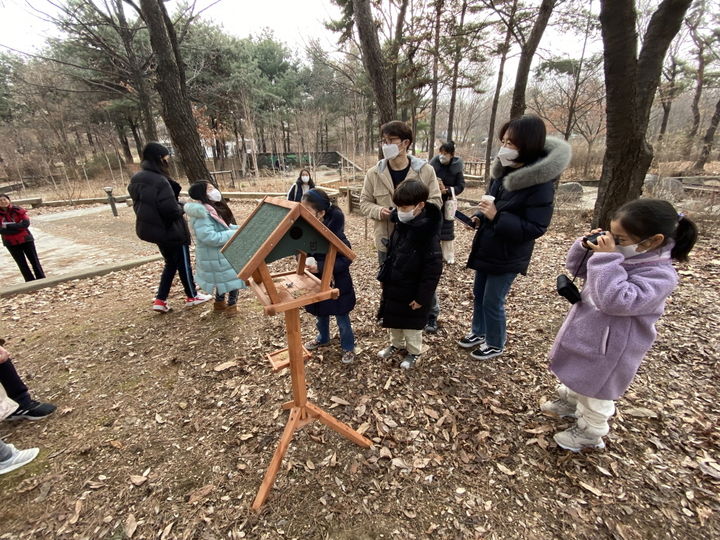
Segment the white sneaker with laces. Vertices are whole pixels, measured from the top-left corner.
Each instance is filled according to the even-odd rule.
[[[201,304],[210,300],[213,299],[213,296],[208,294],[198,293],[195,297],[191,298],[187,298],[185,301],[185,307],[189,307]]]
[[[590,448],[601,449],[605,448],[605,444],[601,436],[594,435],[576,424],[565,431],[556,433],[553,437],[556,443],[562,448],[576,453],[586,448]]]
[[[548,415],[562,418],[565,417],[577,418],[576,413],[577,405],[560,398],[553,400],[549,400],[543,403],[540,407],[542,412]]]
[[[10,444],[8,446],[12,452],[11,456],[7,459],[3,461],[0,461],[0,474],[8,473],[17,469],[29,463],[36,458],[39,453],[39,448],[34,448],[23,450],[18,450],[14,445]]]

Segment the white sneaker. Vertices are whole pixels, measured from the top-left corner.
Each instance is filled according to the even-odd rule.
[[[36,458],[39,453],[39,448],[34,448],[23,450],[18,450],[14,445],[9,444],[12,454],[6,461],[0,461],[0,474],[8,473],[17,469],[27,464]]]
[[[548,415],[562,418],[565,417],[577,418],[576,411],[577,406],[563,399],[559,398],[555,400],[549,400],[543,403],[540,407],[542,412]]]
[[[193,298],[186,298],[185,303],[185,307],[189,307],[204,303],[214,298],[213,296],[208,294],[199,293]]]
[[[564,431],[556,433],[553,437],[556,443],[562,448],[576,453],[586,448],[602,449],[606,447],[602,437],[590,434],[588,431],[580,428],[577,424]]]

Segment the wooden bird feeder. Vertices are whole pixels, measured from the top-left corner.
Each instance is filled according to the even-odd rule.
[[[288,421],[252,506],[256,510],[264,503],[295,431],[314,420],[318,420],[358,445],[371,447],[371,441],[307,400],[304,360],[311,355],[302,345],[299,308],[316,302],[339,297],[339,290],[331,287],[334,263],[338,252],[352,260],[356,255],[311,213],[300,204],[277,198],[265,197],[258,206],[221,250],[240,278],[249,284],[263,306],[266,315],[285,314],[288,347],[268,355],[272,367],[277,370],[289,366],[291,376],[293,400],[284,404],[281,408],[290,410]],[[308,253],[326,253],[322,276],[318,279],[306,269],[305,262]],[[267,264],[289,256],[297,256],[297,267],[293,271],[270,274]]]

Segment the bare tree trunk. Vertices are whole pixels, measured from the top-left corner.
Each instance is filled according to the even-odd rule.
[[[135,145],[137,153],[140,159],[142,159],[143,142],[138,131],[138,127],[135,121],[129,116],[127,116],[127,121],[131,131]]]
[[[434,153],[435,133],[437,113],[438,97],[438,69],[440,50],[439,52],[440,42],[440,23],[444,0],[435,0],[435,7],[434,35],[433,52],[433,58],[432,75],[433,79],[432,86],[431,112],[428,139],[428,159],[432,158]]]
[[[133,163],[133,159],[126,133],[124,128],[121,124],[116,122],[115,125],[116,131],[124,156],[126,163]]]
[[[507,57],[509,51],[517,6],[517,0],[513,0],[510,13],[505,36],[501,51],[500,63],[495,91],[491,108],[491,114],[490,118],[485,156],[484,177],[485,181],[489,183],[492,151],[497,111],[502,85],[504,73],[504,68]]]
[[[709,126],[702,141],[703,145],[699,156],[692,168],[696,170],[703,170],[706,163],[709,158],[713,142],[720,119],[720,98],[716,104],[714,113],[711,118]]]
[[[125,16],[123,6],[123,0],[114,0],[115,6],[115,10],[118,20],[117,30],[123,43],[130,66],[131,74],[140,110],[142,129],[145,136],[145,142],[152,141],[156,141],[158,137],[155,123],[152,111],[151,99],[146,77],[141,66],[133,45],[133,37]]]
[[[634,0],[602,0],[600,17],[604,50],[604,65],[607,99],[606,115],[607,119],[606,149],[592,225],[608,228],[612,213],[625,202],[637,198],[641,193],[645,175],[652,160],[653,152],[645,138],[653,99],[659,81],[663,60],[672,40],[678,31],[691,0],[663,0],[653,15],[644,37],[642,50],[637,54],[636,14]]]
[[[524,114],[526,107],[526,89],[530,70],[533,58],[556,4],[557,0],[542,0],[530,34],[526,42],[522,44],[520,57],[515,81],[510,114],[510,118],[515,118]],[[514,21],[510,23],[512,25]]]
[[[151,43],[157,62],[157,78],[156,87],[161,98],[163,118],[181,159],[186,174],[190,182],[211,178],[204,159],[204,152],[193,115],[185,84],[184,66],[180,57],[174,30],[161,0],[140,0],[143,17],[148,27]]]
[[[468,4],[467,0],[463,0],[459,25],[456,28],[456,46],[453,64],[451,88],[451,92],[448,116],[447,139],[453,141],[454,129],[454,122],[457,92],[457,85],[459,74],[459,66],[462,59],[462,38],[459,36],[463,33],[464,21]]]
[[[393,98],[392,79],[388,72],[388,67],[383,59],[376,27],[373,19],[369,0],[352,0],[355,22],[358,32],[362,54],[362,61],[371,84],[379,112],[379,119],[381,124],[391,121],[396,117],[396,106]]]
[[[572,133],[576,121],[575,117],[577,101],[581,83],[580,83],[587,43],[590,34],[591,24],[591,20],[595,17],[590,13],[588,13],[585,33],[581,56],[579,60],[574,79],[574,83],[573,92],[568,109],[568,116],[564,134],[564,140],[568,141]]]

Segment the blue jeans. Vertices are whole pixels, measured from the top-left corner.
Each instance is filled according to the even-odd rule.
[[[355,340],[353,331],[351,325],[349,314],[335,315],[340,335],[341,347],[343,351],[353,351],[355,347]],[[316,316],[316,326],[318,331],[317,342],[323,344],[330,341],[330,316]]]
[[[517,273],[492,274],[476,271],[473,291],[474,295],[474,304],[472,324],[472,333],[477,336],[485,336],[487,345],[503,350],[506,339],[505,298]]]
[[[237,289],[229,291],[227,305],[231,306],[236,304],[239,292],[240,290]],[[220,302],[225,301],[225,294],[220,294],[216,292],[215,301]]]

